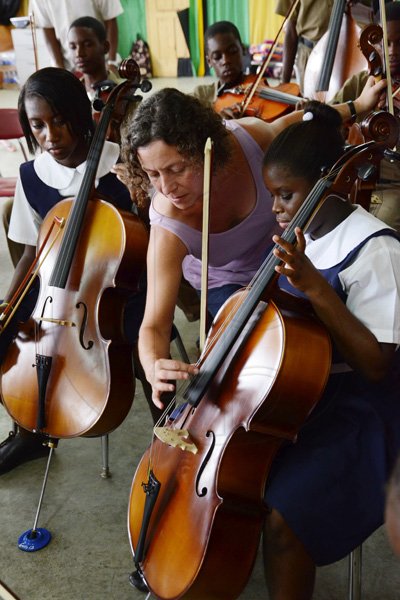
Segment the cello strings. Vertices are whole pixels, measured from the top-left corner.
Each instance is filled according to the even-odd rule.
[[[287,240],[292,240],[295,236],[295,230],[299,223],[304,227],[304,223],[311,220],[328,195],[323,198],[323,193],[326,188],[326,182],[335,177],[340,171],[343,165],[339,164],[333,168],[329,173],[318,180],[281,237]],[[195,364],[200,367],[212,353],[221,339],[232,318],[246,301],[242,294],[234,300],[234,304],[223,318],[222,324],[206,345],[204,351]],[[156,436],[154,429],[160,425],[174,405],[179,406],[176,401],[194,386],[198,380],[200,374],[176,384],[176,393],[153,428],[153,439],[149,455],[149,465],[153,465],[156,461],[154,440]],[[265,272],[274,272],[276,265],[283,262],[273,254],[273,250],[279,246],[276,242],[272,249],[248,285],[243,291],[250,290],[261,286],[260,297],[265,285]],[[188,414],[183,411],[177,418],[165,426],[177,429],[178,423],[181,428],[183,421],[187,419]],[[189,411],[195,408],[189,405]]]
[[[299,210],[289,226],[282,236],[283,240],[294,236],[294,231],[297,223],[305,220],[310,210],[323,189],[328,178],[334,176],[339,170],[339,168],[324,177],[320,178]],[[247,295],[245,298],[242,294],[236,298],[229,310],[223,318],[221,325],[215,334],[210,338],[209,342],[206,346],[206,352],[201,355],[195,365],[200,367],[213,351],[215,347],[225,333],[225,329],[232,320],[232,318],[246,301]],[[275,266],[281,262],[273,253],[273,249],[277,248],[279,244],[275,244],[257,272],[247,286],[242,291],[248,291],[256,287],[265,287],[265,273],[275,271]],[[198,376],[194,376],[189,382],[185,382],[187,391],[196,384]],[[262,288],[260,296],[263,290]]]
[[[50,284],[59,287],[64,287],[68,273],[71,256],[73,254],[89,197],[95,177],[99,158],[104,143],[104,139],[108,125],[108,117],[111,112],[113,107],[107,104],[105,108],[106,113],[100,120],[87,156],[86,163],[86,167],[81,187],[71,209],[66,229],[59,252],[57,261],[50,279]]]
[[[305,218],[309,216],[310,208],[313,208],[316,202],[325,188],[325,182],[326,178],[321,178],[313,188],[305,201],[288,228],[294,232],[298,222],[303,222]],[[206,346],[206,353],[201,356],[196,365],[203,363],[210,356],[224,333],[224,325],[228,326],[232,320],[231,316],[236,314],[238,309],[247,301],[241,297],[236,299],[233,306],[224,317],[223,324],[214,336],[210,340],[210,344]],[[274,271],[275,264],[282,262],[274,256],[272,250],[265,260],[257,273],[252,279],[247,289],[255,287],[265,288],[265,271],[270,273]],[[200,376],[194,376],[189,380],[185,380],[177,385],[177,391],[176,395],[162,415],[155,427],[158,426],[175,402],[178,397],[182,394],[182,390],[188,390],[198,382]],[[188,409],[178,414],[177,419],[165,425],[172,429],[181,430],[190,412],[194,407],[189,404]],[[153,443],[149,456],[149,465],[156,464],[155,448]],[[153,428],[153,442],[154,442],[155,433]],[[290,237],[285,230],[286,237]],[[274,247],[278,247],[276,243]]]
[[[328,174],[320,178],[314,186],[281,237],[295,244],[295,230],[299,223],[304,228],[312,219],[329,194],[324,195],[327,182],[338,174],[343,167],[341,163],[334,166]],[[152,441],[150,445],[148,465],[148,473],[157,463],[162,446],[154,443],[156,438],[155,427],[159,426],[174,405],[179,406],[176,401],[182,394],[183,390],[187,392],[196,385],[202,375],[201,372],[188,380],[176,383],[176,394],[167,407],[153,429]],[[226,328],[232,322],[232,315],[236,314],[246,301],[247,297],[243,298],[243,293],[234,302],[228,313],[224,315],[223,322],[215,335],[211,337],[203,353],[196,362],[196,366],[201,366],[216,351],[217,343],[221,340]],[[265,272],[270,273],[274,271],[276,265],[283,262],[273,254],[273,250],[279,246],[276,242],[274,246],[249,284],[244,290],[256,289],[258,299],[269,282],[265,283]],[[167,421],[164,427],[177,430],[182,430],[187,419],[196,406],[186,402],[186,408],[171,422]]]

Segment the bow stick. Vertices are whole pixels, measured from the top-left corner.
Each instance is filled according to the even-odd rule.
[[[272,45],[261,67],[256,79],[251,87],[245,100],[244,100],[241,114],[242,116],[248,107],[267,68],[270,62],[278,42],[279,38],[284,27],[286,23],[291,17],[297,7],[299,0],[293,0],[292,4],[281,25],[276,36]]]
[[[209,228],[209,203],[210,197],[211,175],[212,142],[211,138],[207,138],[204,150],[204,167],[203,190],[203,210],[202,233],[202,248],[201,271],[201,284],[200,307],[200,351],[202,351],[205,343],[207,328],[207,302],[208,280],[208,250]]]
[[[35,67],[36,72],[39,68],[38,58],[37,45],[36,32],[36,28],[34,14],[32,11],[29,15],[29,19],[32,37],[33,47],[35,66]]]
[[[387,30],[386,11],[385,6],[385,0],[379,0],[380,12],[381,23],[383,35],[383,52],[385,65],[387,84],[387,89],[388,111],[394,116],[393,90],[392,81],[389,62],[388,39]]]

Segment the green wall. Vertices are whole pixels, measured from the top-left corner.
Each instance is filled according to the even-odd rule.
[[[119,36],[118,51],[122,58],[126,58],[130,53],[132,45],[138,35],[147,42],[146,14],[145,9],[145,0],[121,0],[121,2],[124,12],[121,16],[117,17],[118,22]]]

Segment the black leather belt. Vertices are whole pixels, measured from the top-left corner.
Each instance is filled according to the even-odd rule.
[[[299,36],[298,41],[307,47],[311,49],[313,49],[316,44],[316,42],[314,42],[303,37],[304,36]]]

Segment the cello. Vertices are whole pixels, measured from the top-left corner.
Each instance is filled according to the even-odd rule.
[[[112,91],[103,110],[89,150],[82,184],[76,199],[64,199],[49,211],[39,231],[38,248],[48,236],[49,251],[38,272],[40,288],[36,305],[30,319],[23,325],[10,347],[1,367],[1,390],[3,403],[13,420],[23,428],[54,439],[103,435],[118,427],[128,412],[133,400],[134,386],[129,345],[122,333],[122,312],[128,296],[135,291],[144,268],[148,234],[145,226],[134,213],[119,211],[95,193],[94,184],[98,165],[108,126],[128,103],[137,99],[135,92],[140,86],[140,70],[134,61],[128,60],[121,64],[121,76],[128,79]],[[46,236],[55,220],[67,221],[60,235],[52,231]]]
[[[328,30],[317,43],[313,49],[307,62],[304,78],[304,96],[308,98],[316,98],[327,103],[350,76],[366,68],[366,61],[358,46],[358,41],[361,33],[360,29],[351,16],[350,9],[346,6],[346,0],[335,0],[330,19]]]
[[[294,440],[300,427],[312,409],[324,387],[330,363],[330,343],[325,331],[316,320],[305,320],[272,300],[276,259],[272,252],[262,266],[250,288],[230,298],[217,315],[200,361],[200,372],[180,389],[177,400],[185,400],[167,420],[166,425],[155,430],[156,437],[139,464],[132,485],[128,516],[129,534],[136,565],[152,593],[159,599],[216,600],[237,598],[251,573],[257,551],[265,512],[264,493],[268,472],[276,454],[282,445]],[[284,234],[287,240],[294,240],[296,227],[305,225],[323,201],[332,194],[346,197],[361,167],[371,166],[382,157],[384,147],[373,142],[349,152],[326,176],[318,181]],[[309,362],[301,348],[306,343]]]

